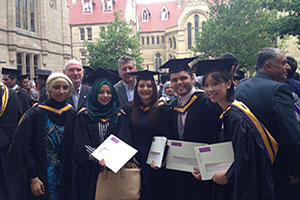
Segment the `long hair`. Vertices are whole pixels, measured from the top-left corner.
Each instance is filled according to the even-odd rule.
[[[232,77],[229,72],[222,72],[216,71],[204,75],[202,83],[204,84],[208,76],[211,75],[211,77],[215,80],[220,83],[225,83],[229,81],[231,81],[231,85],[229,89],[227,89],[226,99],[224,99],[228,102],[233,102],[235,98],[234,87],[233,80],[232,82]]]
[[[143,105],[143,104],[138,93],[138,87],[140,80],[137,80],[136,87],[135,85],[134,92],[134,97],[132,105],[133,109],[132,118],[133,124],[137,126],[141,117],[142,112],[141,107],[150,106],[150,110],[148,115],[151,123],[155,125],[156,121],[158,113],[158,94],[157,87],[154,81],[152,79],[151,81],[151,85],[153,92],[153,94],[150,102],[149,105]]]

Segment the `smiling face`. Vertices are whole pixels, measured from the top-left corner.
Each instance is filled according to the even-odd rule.
[[[212,102],[217,103],[222,107],[224,107],[221,105],[227,104],[226,101],[227,91],[231,86],[231,81],[225,82],[221,82],[216,80],[210,75],[208,75],[204,83],[204,90],[207,95]]]
[[[137,90],[138,96],[140,97],[141,103],[142,101],[144,105],[146,105],[150,103],[153,96],[153,91],[152,84],[151,80],[140,80],[138,83]]]
[[[110,103],[112,98],[111,90],[109,86],[107,84],[103,84],[105,85],[102,85],[99,91],[97,98],[98,102],[102,105],[106,105]]]
[[[20,85],[20,87],[25,89],[26,90],[30,89],[29,88],[29,80],[30,79],[27,78],[23,79],[23,80]]]
[[[280,53],[278,53],[276,61],[272,62],[268,62],[270,63],[270,76],[274,79],[279,82],[282,82],[287,79],[287,76],[288,72],[291,68],[287,62],[287,59],[284,54]]]
[[[70,89],[69,84],[64,81],[58,81],[54,83],[53,84],[50,89],[49,93],[51,98],[56,101],[58,102],[62,102],[63,101],[68,97],[70,93]]]
[[[75,89],[79,88],[80,85],[83,77],[83,67],[79,64],[72,63],[70,64],[66,67],[67,68],[63,70],[63,73],[67,75],[71,80],[73,84]]]
[[[172,85],[174,91],[180,96],[184,96],[188,94],[192,89],[193,85],[194,77],[189,74],[189,72],[185,71],[181,71],[179,72],[170,74],[170,78]]]
[[[135,78],[136,80],[135,76],[129,75],[128,74],[128,73],[135,72],[137,71],[137,67],[135,66],[133,61],[127,61],[129,62],[120,65],[118,71],[120,76],[125,83],[129,85],[133,85],[135,82]]]

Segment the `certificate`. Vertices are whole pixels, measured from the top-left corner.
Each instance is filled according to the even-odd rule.
[[[172,140],[168,140],[168,144],[169,148],[166,160],[166,168],[181,171],[188,172],[192,172],[196,171],[193,168],[198,166],[198,164],[194,148],[197,146],[207,145],[204,143],[199,143],[182,141]]]
[[[151,164],[152,161],[155,161],[155,166],[159,167],[160,168],[162,164],[164,153],[167,142],[167,138],[165,137],[161,137],[155,136],[157,137],[154,137],[152,142],[150,150],[148,156],[147,160],[147,164]]]
[[[92,156],[96,158],[97,160],[101,160],[104,159],[106,163],[106,166],[110,169],[115,173],[117,173],[122,166],[125,164],[137,153],[137,150],[127,144],[112,134],[92,153]]]
[[[225,143],[220,143],[203,146],[201,146],[195,147],[195,151],[197,156],[197,160],[199,165],[199,167],[201,174],[202,180],[211,180],[215,172],[222,171],[227,171],[233,162],[234,160],[234,154],[232,146],[232,142],[223,142]]]

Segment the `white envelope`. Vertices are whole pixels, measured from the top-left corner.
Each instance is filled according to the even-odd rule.
[[[198,164],[194,148],[197,146],[207,145],[204,143],[199,143],[182,141],[172,140],[168,140],[168,144],[169,148],[166,160],[166,168],[175,170],[188,172],[192,172],[196,171],[193,168],[198,166]]]
[[[155,161],[155,166],[159,167],[160,168],[162,164],[163,157],[165,148],[166,147],[167,139],[168,138],[164,137],[154,136],[153,139],[146,163],[149,164],[151,164],[152,161]]]
[[[117,173],[121,167],[122,168],[137,152],[137,150],[127,144],[112,134],[92,153],[92,156],[99,160],[100,160],[104,159],[106,163],[106,166],[110,169],[115,173]]]
[[[200,171],[201,173],[202,180],[211,180],[215,172],[228,170],[234,160],[234,154],[232,144],[232,142],[222,142],[224,143],[220,143],[203,146],[199,146],[195,147],[195,151],[196,153]]]

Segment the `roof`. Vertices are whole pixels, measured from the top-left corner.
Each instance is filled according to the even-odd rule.
[[[75,5],[72,2],[72,0],[68,0],[69,4],[69,21],[70,25],[88,24],[103,23],[109,23],[114,21],[114,14],[113,12],[105,13],[103,11],[103,7],[102,0],[92,0],[94,6],[93,7],[93,13],[89,14],[90,13],[83,13],[83,7],[81,1],[82,0],[77,0]],[[118,1],[114,0],[114,2],[113,7],[114,11],[120,10],[124,11],[122,13],[121,19],[125,18],[124,17],[127,1],[128,0],[124,0]]]
[[[182,8],[177,8],[177,0],[173,0],[175,1],[163,2],[157,3],[137,4],[137,11],[139,23],[139,28],[141,32],[142,32],[163,31],[168,28],[173,27],[178,25],[178,20],[182,12],[187,4],[188,0],[184,1],[184,4],[180,7]],[[161,20],[161,10],[164,5],[169,12],[168,20]],[[149,11],[150,15],[149,19],[147,22],[143,22],[142,19],[142,10],[145,8]]]

